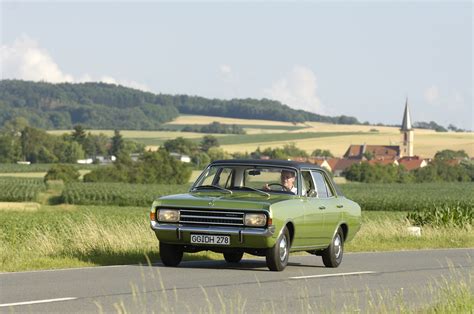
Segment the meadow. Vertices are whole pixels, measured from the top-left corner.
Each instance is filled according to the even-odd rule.
[[[40,192],[44,192],[46,190],[46,186],[42,179],[28,178],[0,178],[0,202],[22,202],[35,201],[38,199]]]

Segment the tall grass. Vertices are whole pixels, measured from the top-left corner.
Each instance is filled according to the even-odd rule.
[[[137,263],[146,263],[146,254],[154,261],[159,261],[158,243],[154,233],[150,230],[147,207],[78,206],[66,205],[44,206],[39,210],[31,212],[0,211],[0,271],[12,271],[102,265]],[[423,228],[421,238],[413,237],[406,232],[407,223],[404,217],[405,213],[373,212],[364,216],[364,224],[354,240],[346,245],[347,251],[375,251],[407,249],[460,247],[474,247],[474,233],[472,229],[446,228]],[[185,259],[222,258],[221,254],[207,253],[186,255]]]

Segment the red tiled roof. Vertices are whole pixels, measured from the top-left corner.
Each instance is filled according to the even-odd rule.
[[[385,145],[350,145],[345,154],[344,155],[345,158],[353,158],[362,159],[364,153],[367,152],[371,153],[375,157],[392,157],[392,160],[400,155],[400,147],[392,145],[389,146]]]
[[[392,165],[397,164],[395,159],[374,159],[367,161],[367,162],[372,165],[377,164],[388,165]]]
[[[360,162],[359,160],[351,159],[339,159],[335,166],[336,167],[333,167],[331,166],[333,172],[339,170],[344,170],[353,165]]]
[[[403,165],[406,170],[411,171],[420,168],[425,161],[422,159],[403,159],[403,158],[398,161],[400,165]]]

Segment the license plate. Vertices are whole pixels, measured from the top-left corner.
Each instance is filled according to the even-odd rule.
[[[222,235],[211,235],[195,234],[191,234],[191,243],[194,244],[199,244],[220,245],[230,245],[230,236]]]

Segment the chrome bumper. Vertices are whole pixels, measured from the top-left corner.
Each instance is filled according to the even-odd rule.
[[[244,241],[244,236],[270,237],[274,235],[275,231],[275,226],[270,226],[267,228],[256,228],[234,227],[227,227],[211,226],[207,227],[174,225],[172,224],[161,224],[157,222],[152,221],[151,226],[152,230],[160,232],[160,231],[169,232],[175,232],[178,240],[182,240],[182,234],[185,232],[194,233],[217,234],[227,234],[232,236],[238,236],[241,243],[245,242]]]

